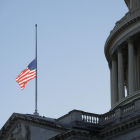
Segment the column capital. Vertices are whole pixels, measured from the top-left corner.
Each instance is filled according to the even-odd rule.
[[[110,61],[108,65],[110,70],[111,68],[112,70],[112,63]]]
[[[121,45],[119,45],[117,49],[117,53],[122,53],[123,51],[123,46]]]
[[[137,54],[139,54],[140,56],[140,47],[138,47],[137,50]]]
[[[138,48],[134,48],[134,54],[137,55],[138,55]]]
[[[129,37],[126,39],[127,43],[131,43],[132,44],[134,42],[135,38],[133,37]]]
[[[116,54],[115,54],[111,56],[111,60],[113,61],[117,61],[117,57]]]

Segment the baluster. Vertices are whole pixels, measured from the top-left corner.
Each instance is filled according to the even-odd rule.
[[[85,123],[85,115],[83,115],[83,120]]]
[[[88,116],[88,122],[90,122],[90,116]]]
[[[133,110],[135,108],[133,104]]]
[[[130,107],[128,107],[128,114],[130,111]]]
[[[82,121],[84,121],[84,115],[82,115]]]
[[[93,117],[93,123],[95,123],[95,117]]]

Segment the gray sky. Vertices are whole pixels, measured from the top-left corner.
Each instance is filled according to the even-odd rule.
[[[123,17],[128,10],[123,0],[39,0],[26,0],[22,1],[16,0],[0,0],[0,65],[1,63],[0,72],[0,128],[3,126],[13,112],[26,114],[26,113],[30,114],[34,113],[35,107],[35,79],[28,82],[23,92],[15,79],[21,71],[25,69],[28,65],[35,57],[35,24],[38,24],[38,111],[40,115],[53,118],[57,118],[65,114],[74,109],[76,109],[98,114],[102,114],[110,110],[110,75],[107,61],[104,55],[104,44],[110,32],[113,28],[116,22]]]

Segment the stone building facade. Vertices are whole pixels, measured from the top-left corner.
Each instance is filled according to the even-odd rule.
[[[82,111],[78,110],[72,110],[67,114],[57,119],[48,118],[43,116],[36,115],[26,114],[13,113],[1,129],[0,132],[0,140],[140,140],[140,0],[125,0],[126,5],[129,10],[118,22],[117,20],[115,27],[111,31],[106,41],[104,49],[106,58],[108,62],[110,70],[110,79],[111,107],[110,111],[104,114],[96,114]]]

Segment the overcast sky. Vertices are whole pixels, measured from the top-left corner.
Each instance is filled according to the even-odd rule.
[[[35,79],[28,82],[23,92],[15,79],[21,71],[25,69],[28,65],[35,57],[35,24],[38,24],[38,109],[39,115],[54,118],[58,118],[75,109],[98,114],[102,114],[110,110],[110,74],[107,62],[104,53],[104,46],[106,39],[118,20],[122,18],[128,10],[123,0],[39,0],[26,0],[22,1],[16,0],[0,0],[0,77],[0,129],[12,114],[13,113],[33,114],[35,109]]]

